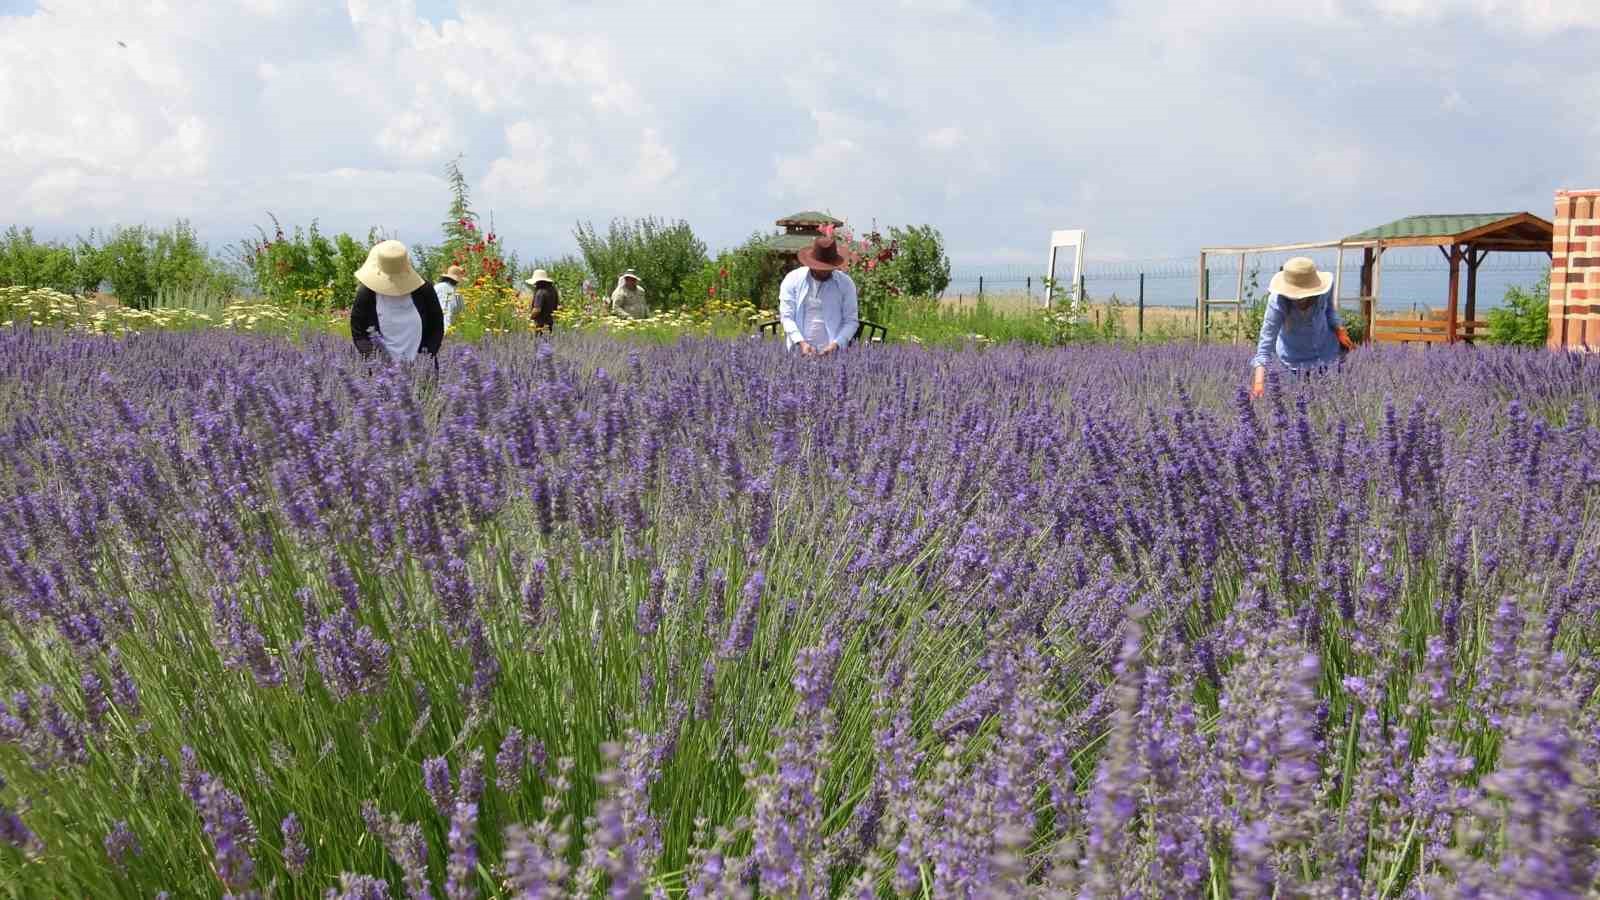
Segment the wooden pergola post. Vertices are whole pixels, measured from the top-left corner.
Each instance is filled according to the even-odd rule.
[[[1460,283],[1460,267],[1463,256],[1461,244],[1453,244],[1450,249],[1449,257],[1450,269],[1447,308],[1446,343],[1451,344],[1456,343],[1458,328],[1458,303]]]
[[[1467,259],[1468,270],[1467,275],[1465,318],[1468,323],[1476,321],[1476,294],[1478,271],[1481,264],[1488,255],[1488,251],[1480,251],[1469,245]],[[1476,335],[1476,327],[1469,327],[1465,338],[1469,344]]]
[[[1373,289],[1374,281],[1375,257],[1374,249],[1370,246],[1364,248],[1360,273],[1360,292],[1361,313],[1364,320],[1363,343],[1371,343],[1372,325],[1375,313],[1375,301]]]

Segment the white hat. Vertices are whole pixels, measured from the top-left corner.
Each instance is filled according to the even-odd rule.
[[[535,269],[530,278],[526,279],[525,284],[532,286],[536,286],[540,283],[544,283],[555,284],[544,269]]]
[[[642,282],[638,277],[635,270],[631,269],[627,269],[620,277],[618,281],[629,278],[633,278],[638,285],[642,286]]]
[[[1333,277],[1330,273],[1317,270],[1314,260],[1304,257],[1297,257],[1287,261],[1280,272],[1274,275],[1269,286],[1271,293],[1291,299],[1301,299],[1318,296],[1327,293],[1332,285]]]
[[[387,239],[370,249],[366,262],[355,272],[355,277],[361,284],[378,293],[394,296],[408,295],[424,284],[425,280],[414,270],[407,247],[401,242]]]

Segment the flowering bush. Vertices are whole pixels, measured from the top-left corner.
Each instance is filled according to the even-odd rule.
[[[1365,351],[1325,380],[1273,382],[1260,404],[1242,394],[1243,349],[1186,345],[949,354],[899,346],[808,361],[752,340],[645,348],[586,334],[448,348],[439,367],[368,367],[341,338],[292,345],[215,331],[113,340],[42,329],[0,329],[0,595],[9,611],[0,692],[0,881],[20,896],[503,896],[874,896],[1149,897],[1588,896],[1597,875],[1596,686],[1600,681],[1600,359],[1495,350]]]
[[[353,274],[364,264],[370,248],[383,239],[377,228],[370,229],[364,240],[341,233],[331,238],[321,233],[315,220],[307,230],[297,226],[288,234],[276,218],[272,216],[272,232],[258,228],[259,238],[241,241],[235,253],[250,272],[261,295],[280,305],[297,307],[315,313],[324,313],[350,304],[358,287]]]
[[[457,340],[475,340],[486,336],[532,331],[531,298],[504,283],[495,283],[483,278],[477,281],[464,283],[458,290],[463,305],[452,321],[447,336]]]

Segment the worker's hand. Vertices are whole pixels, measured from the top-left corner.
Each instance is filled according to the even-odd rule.
[[[1344,327],[1339,327],[1336,332],[1339,343],[1346,351],[1352,351],[1356,348]]]
[[[820,353],[819,355],[824,356],[830,355],[839,349],[837,342],[830,342]]]
[[[1265,393],[1265,367],[1255,367],[1253,380],[1250,392],[1252,398],[1260,399]]]
[[[800,352],[802,356],[812,356],[816,355],[816,350],[809,342],[802,340],[798,345]]]

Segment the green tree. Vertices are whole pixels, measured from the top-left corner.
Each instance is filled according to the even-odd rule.
[[[221,261],[213,258],[186,221],[180,220],[171,228],[156,230],[143,225],[118,228],[96,246],[88,242],[81,243],[81,251],[88,256],[85,270],[108,283],[112,291],[124,305],[139,308],[151,308],[160,290],[195,292],[226,296],[237,287],[237,280]]]
[[[902,295],[921,297],[939,297],[950,283],[950,261],[945,253],[941,232],[931,224],[905,227],[890,227],[888,235],[890,244],[896,249],[892,258],[881,265],[881,276],[886,282],[895,284]]]
[[[1507,289],[1502,307],[1489,310],[1486,316],[1488,327],[1487,342],[1520,347],[1544,347],[1548,338],[1550,275],[1548,269],[1531,291],[1514,285]]]
[[[41,242],[36,239],[31,229],[12,226],[0,237],[0,286],[13,286],[46,287],[65,292],[77,292],[93,286],[83,284],[77,252],[72,246],[51,242]]]
[[[698,239],[686,221],[667,222],[651,218],[632,220],[614,219],[604,235],[590,223],[581,222],[575,227],[574,236],[590,273],[596,278],[598,289],[609,294],[621,272],[633,268],[648,292],[652,309],[672,308],[699,301],[698,297],[685,297],[682,292],[683,285],[709,262],[705,244]]]

